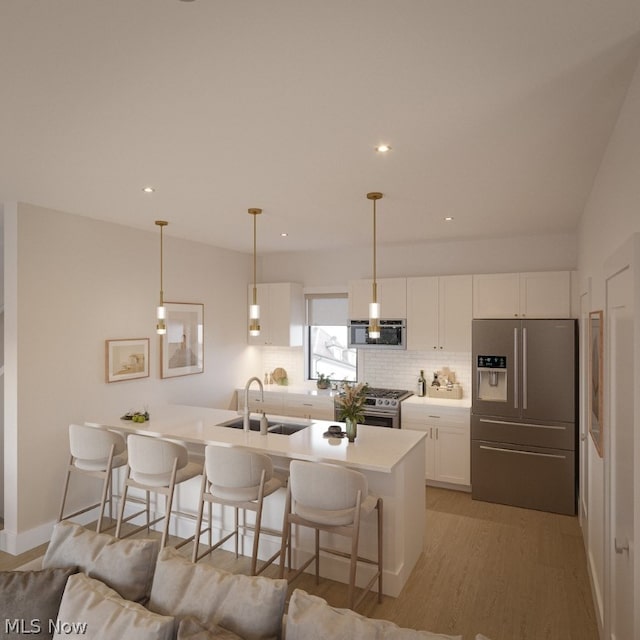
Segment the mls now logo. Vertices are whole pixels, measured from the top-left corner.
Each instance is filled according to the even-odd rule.
[[[26,619],[5,619],[4,632],[8,637],[11,634],[21,635],[40,634],[43,629],[43,625],[40,619],[24,620]],[[87,632],[88,622],[71,622],[48,620],[48,630],[49,634],[72,635],[85,635]]]
[[[55,621],[49,620],[49,632],[53,634],[66,635],[85,635],[87,631],[88,622],[73,622]]]
[[[39,634],[42,629],[41,621],[38,619],[27,620],[23,619],[5,619],[4,631],[7,636],[10,634],[24,635],[31,634]]]

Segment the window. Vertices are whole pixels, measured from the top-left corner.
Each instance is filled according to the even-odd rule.
[[[312,380],[317,379],[320,372],[334,380],[357,381],[357,349],[348,348],[348,301],[346,295],[334,294],[326,295],[308,295],[306,299],[307,303],[307,339],[306,343],[308,378]]]

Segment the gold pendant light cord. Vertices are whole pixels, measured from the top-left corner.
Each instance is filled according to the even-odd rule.
[[[376,264],[377,260],[376,249],[376,198],[373,201],[373,289],[372,293],[373,297],[373,302],[377,304],[377,283]]]
[[[155,224],[160,227],[160,303],[160,307],[164,306],[163,278],[163,233],[164,227],[168,225],[168,222],[163,220],[156,220]]]
[[[257,304],[256,266],[256,255],[257,251],[256,232],[256,215],[253,215],[253,305]]]
[[[376,269],[377,259],[376,236],[377,232],[376,223],[376,201],[382,198],[383,194],[379,192],[371,192],[367,194],[367,198],[373,201],[373,273],[372,296],[373,302],[377,304],[377,274]]]
[[[163,306],[163,226],[161,226],[160,229],[161,238],[160,243],[160,306]]]
[[[256,208],[248,209],[248,213],[253,216],[253,305],[257,305],[257,271],[256,267],[257,245],[257,228],[256,217],[262,213],[262,209]]]

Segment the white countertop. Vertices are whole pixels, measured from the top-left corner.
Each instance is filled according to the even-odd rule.
[[[239,446],[271,455],[294,459],[337,463],[357,469],[389,473],[416,446],[425,438],[425,432],[358,425],[358,437],[354,443],[349,443],[346,438],[332,439],[322,437],[329,427],[336,422],[275,416],[268,416],[270,420],[278,420],[284,423],[309,424],[309,427],[291,435],[270,434],[261,436],[258,432],[247,432],[217,425],[241,415],[233,411],[182,405],[161,405],[149,407],[150,421],[143,423],[135,423],[116,416],[95,416],[85,422],[89,425],[113,428],[124,431],[178,439],[190,443],[206,445]]]
[[[460,408],[471,408],[471,398],[453,399],[430,397],[427,396],[421,397],[414,395],[403,401],[403,405],[406,404],[430,406],[428,405],[446,406]]]
[[[270,385],[264,385],[264,392],[269,393],[267,392],[297,395],[303,395],[332,398],[340,393],[334,390],[322,390],[312,387],[297,385],[288,386],[272,384]],[[471,408],[471,398],[454,399],[431,397],[428,396],[420,397],[413,395],[403,401],[405,403],[423,405],[436,405],[467,408]],[[259,393],[259,388],[253,385],[250,391]],[[244,393],[244,388],[237,388],[238,393]]]
[[[303,395],[332,398],[340,392],[329,389],[318,389],[317,387],[297,385],[287,385],[269,384],[267,385],[263,385],[265,393],[279,393],[297,395]],[[252,385],[251,392],[260,392],[260,389],[256,385]],[[237,393],[244,393],[244,387],[237,387]]]

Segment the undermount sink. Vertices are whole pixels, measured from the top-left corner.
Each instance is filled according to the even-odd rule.
[[[306,424],[285,423],[268,420],[268,432],[272,434],[290,435],[308,427]],[[220,424],[220,426],[237,429],[243,429],[243,418],[239,417]],[[249,424],[251,432],[252,431],[260,432],[260,419],[251,418]]]

